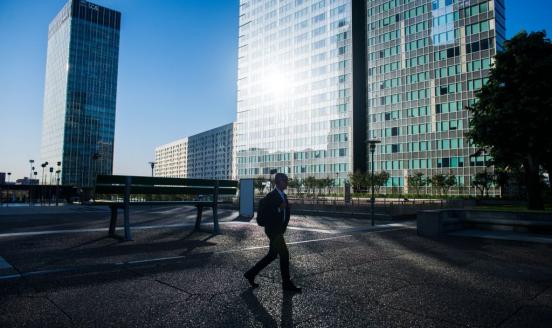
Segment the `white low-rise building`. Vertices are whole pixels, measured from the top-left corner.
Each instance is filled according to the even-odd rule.
[[[159,146],[155,149],[155,166],[154,168],[155,176],[164,177],[174,177],[183,178],[187,177],[187,164],[188,142],[188,138],[183,138],[170,143]]]
[[[230,123],[201,133],[160,146],[155,149],[155,175],[162,177],[181,177],[207,179],[235,179],[236,173],[234,160],[235,150],[235,123]]]

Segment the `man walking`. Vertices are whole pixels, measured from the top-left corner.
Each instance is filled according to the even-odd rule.
[[[288,180],[287,175],[278,172],[275,176],[275,182],[276,188],[265,197],[264,206],[262,210],[265,220],[265,234],[269,237],[270,245],[268,254],[264,257],[252,268],[245,273],[244,276],[253,288],[258,287],[254,280],[256,275],[279,256],[280,258],[280,267],[282,279],[283,290],[301,293],[301,288],[296,287],[291,281],[289,270],[289,253],[283,236],[285,232],[290,219],[290,209],[286,194],[283,192],[287,188]]]

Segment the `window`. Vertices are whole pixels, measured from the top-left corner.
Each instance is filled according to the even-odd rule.
[[[488,49],[492,47],[494,40],[493,38],[487,38],[489,39],[485,39],[471,43],[467,44],[466,47],[466,51],[467,53],[471,53],[479,51]]]

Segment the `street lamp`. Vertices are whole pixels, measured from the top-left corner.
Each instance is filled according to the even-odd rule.
[[[335,191],[335,205],[337,205],[338,195],[339,187],[338,176],[338,172],[335,172],[335,176],[336,176],[334,184],[336,187],[334,193]]]
[[[154,161],[150,162],[149,163],[151,167],[151,175],[153,178],[154,174],[154,169],[156,162],[152,162]]]
[[[10,199],[9,196],[10,198],[9,191],[9,184],[10,180],[11,172],[8,172],[7,175],[8,175],[7,184],[7,191],[6,193],[7,197],[6,195],[7,200],[6,202],[6,206],[8,206],[8,203]]]
[[[63,162],[59,161],[55,164],[57,164],[57,169],[56,173],[58,174],[58,177],[57,177],[59,181],[61,178],[61,167],[62,163]],[[59,182],[58,180],[58,186],[59,184],[60,180]]]
[[[371,225],[374,226],[374,206],[375,202],[374,191],[374,184],[375,186],[374,179],[374,154],[376,147],[377,143],[378,144],[382,142],[379,140],[371,139],[373,140],[367,140],[367,141],[371,155]]]
[[[56,189],[56,206],[58,206],[59,202],[59,190],[60,176],[61,170],[59,169],[55,171],[56,175],[56,182],[57,180]],[[61,163],[59,161],[58,163],[58,168]]]
[[[49,164],[48,163],[47,161],[41,164],[42,170],[42,182],[43,186],[45,184],[44,171],[45,167]]]
[[[31,159],[29,161],[31,169],[30,175],[29,176],[29,180],[31,180],[32,180],[32,173],[34,169],[33,165],[34,161],[35,160]],[[29,185],[30,184],[32,183],[29,181]]]

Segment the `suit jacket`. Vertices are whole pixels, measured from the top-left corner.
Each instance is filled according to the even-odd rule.
[[[266,196],[266,206],[264,210],[264,214],[266,219],[265,226],[265,234],[270,235],[283,233],[285,232],[290,219],[290,209],[289,204],[287,200],[287,196],[285,196],[285,201],[286,205],[284,218],[284,210],[277,211],[283,201],[282,198],[276,189],[275,189]]]

